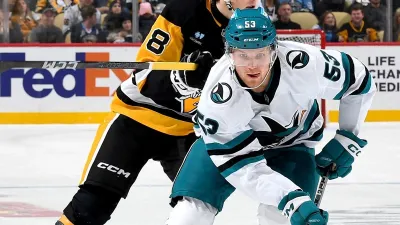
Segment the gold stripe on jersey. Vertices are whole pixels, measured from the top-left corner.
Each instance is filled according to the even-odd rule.
[[[140,91],[141,91],[146,81],[146,78],[142,80],[137,84],[137,86],[139,90]]]
[[[64,225],[75,225],[73,223],[69,221],[67,217],[63,214],[59,220],[58,221],[62,223]]]
[[[125,103],[115,94],[112,102],[111,107],[112,111],[119,113],[131,118],[136,121],[146,126],[163,133],[174,136],[184,136],[194,132],[193,129],[193,124],[190,118],[188,118],[184,121],[180,119],[173,118],[170,116],[165,115],[165,109],[162,113],[151,109],[147,107],[129,105]],[[163,111],[161,108],[159,111]]]
[[[134,74],[134,78],[133,78],[135,82],[137,85],[138,90],[141,91],[143,87],[146,82],[148,74],[152,72],[153,71],[149,69],[147,70],[143,70],[138,72]]]
[[[209,11],[213,18],[216,24],[220,27],[223,25],[216,19],[212,13],[211,6],[211,0],[206,0],[206,7],[208,11]]]
[[[86,179],[91,166],[93,162],[94,159],[95,161],[95,156],[99,150],[104,139],[109,129],[118,116],[116,113],[109,113],[104,119],[104,120],[100,125],[96,133],[96,135],[92,144],[91,149],[88,156],[82,173],[80,182],[79,183],[80,185],[83,184]]]
[[[180,27],[172,23],[165,18],[161,14],[155,22],[145,40],[138,51],[136,61],[139,62],[150,62],[148,61],[157,62],[179,62],[181,57],[181,53],[183,48],[183,43],[184,41],[182,32]]]

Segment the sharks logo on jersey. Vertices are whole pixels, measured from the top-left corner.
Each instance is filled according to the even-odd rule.
[[[221,104],[227,102],[232,96],[232,89],[227,83],[221,82],[223,83],[218,83],[212,90],[210,95],[211,99],[214,103]]]
[[[300,121],[300,112],[296,111],[292,118],[292,119],[289,124],[283,126],[273,119],[266,116],[262,116],[263,119],[267,124],[271,130],[270,132],[257,132],[260,136],[259,142],[266,148],[271,148],[276,146],[280,144],[284,138],[292,133],[299,127]]]
[[[309,60],[309,56],[305,51],[299,50],[292,50],[287,53],[286,58],[287,63],[291,66],[292,69],[301,69],[305,67],[308,64]]]

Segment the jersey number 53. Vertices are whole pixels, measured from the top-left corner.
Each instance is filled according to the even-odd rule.
[[[218,129],[219,125],[219,124],[216,120],[209,118],[205,118],[205,116],[201,113],[198,110],[195,116],[195,120],[201,128],[203,130],[204,134],[211,134],[211,135],[216,133]]]
[[[340,63],[336,58],[322,50],[321,51],[321,52],[326,62],[325,63],[324,77],[328,79],[333,81],[337,81],[340,79],[341,73],[339,66],[340,66]]]

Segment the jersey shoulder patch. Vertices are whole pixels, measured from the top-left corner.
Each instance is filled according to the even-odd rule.
[[[285,64],[293,70],[299,70],[305,68],[306,68],[312,65],[313,58],[316,54],[320,54],[318,50],[319,49],[314,46],[308,45],[306,44],[289,41],[279,41],[278,44],[278,51],[281,55]]]
[[[230,85],[228,83],[224,82],[218,82],[212,89],[210,95],[211,100],[215,103],[218,104],[222,104],[229,101],[231,99],[232,95],[232,89]]]
[[[310,60],[310,57],[307,52],[306,52],[302,50],[290,50],[290,51],[286,53],[286,61],[289,66],[293,69],[301,69],[305,67],[306,67]]]

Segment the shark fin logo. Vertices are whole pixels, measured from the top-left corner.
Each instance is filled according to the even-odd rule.
[[[221,104],[227,102],[232,96],[232,88],[226,83],[218,83],[212,90],[210,95],[211,99],[214,103]]]
[[[286,58],[287,63],[291,66],[292,69],[301,69],[305,67],[309,62],[309,56],[305,51],[299,50],[292,50],[287,53]]]

